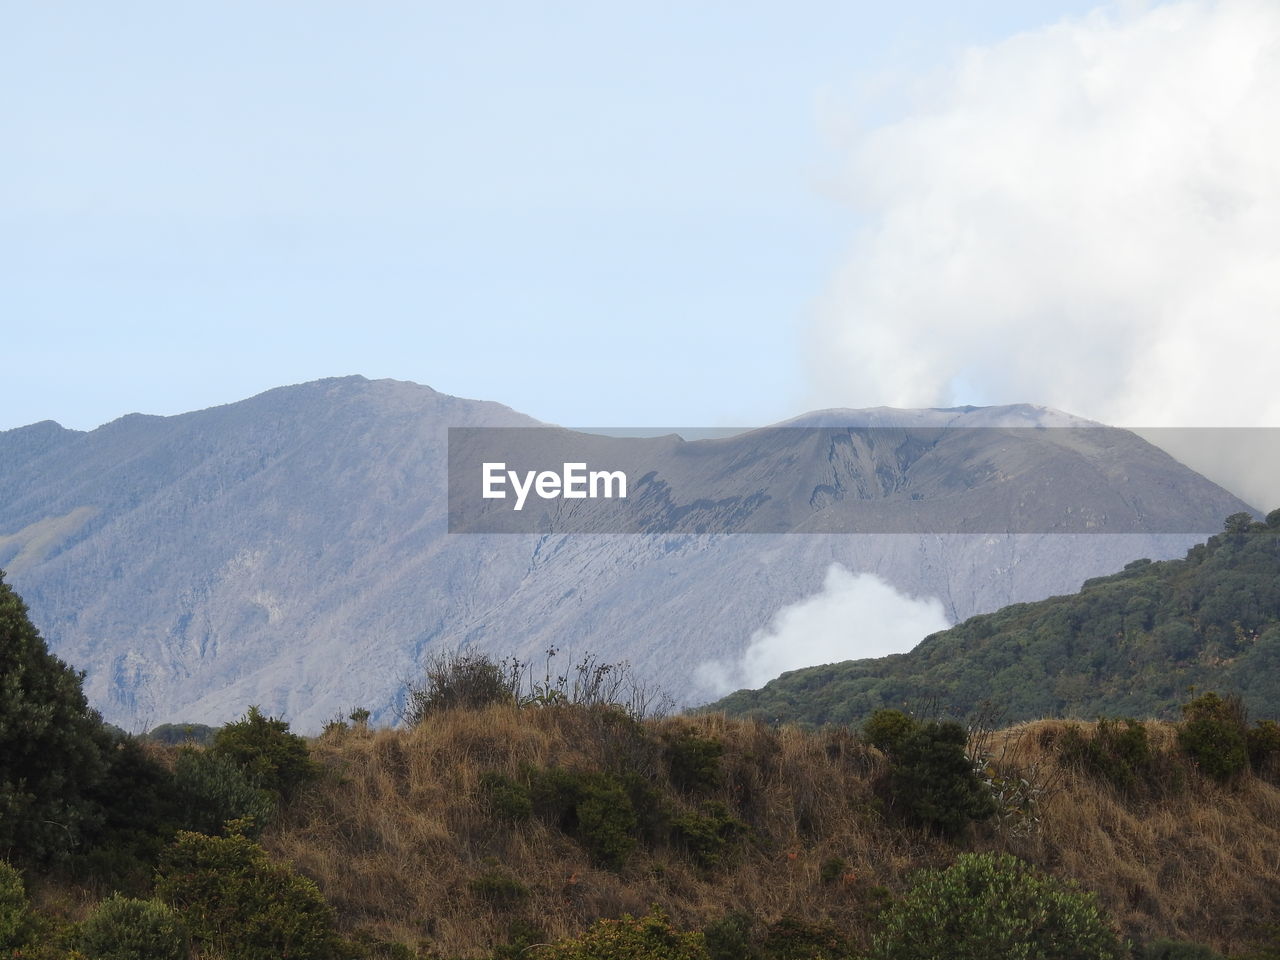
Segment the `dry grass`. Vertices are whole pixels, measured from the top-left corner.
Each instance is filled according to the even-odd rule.
[[[506,939],[513,920],[535,925],[553,937],[579,932],[595,919],[663,904],[679,927],[698,928],[734,909],[770,921],[788,915],[865,931],[881,886],[900,891],[914,868],[948,863],[957,848],[895,823],[876,796],[885,761],[846,732],[771,728],[718,715],[673,718],[641,725],[610,721],[600,710],[495,708],[439,713],[413,731],[353,730],[326,735],[313,746],[330,775],[263,838],[265,845],[317,880],[348,930],[359,929],[454,956],[477,956]],[[1034,779],[1050,785],[1039,805],[1040,826],[1030,832],[984,827],[963,842],[970,849],[1008,850],[1096,891],[1131,937],[1174,936],[1234,949],[1253,920],[1280,915],[1280,790],[1252,777],[1228,790],[1189,774],[1186,791],[1143,803],[1127,800],[1077,771],[1059,768],[1051,746],[1061,723],[1044,721],[1006,730],[996,737],[1003,772],[1035,772]],[[708,873],[670,845],[639,846],[619,874],[598,868],[574,840],[539,819],[507,823],[489,813],[479,783],[487,771],[519,779],[528,768],[623,769],[642,773],[680,810],[699,805],[670,786],[662,759],[663,735],[687,728],[723,741],[722,782],[701,800],[722,800],[751,830],[733,863]],[[472,891],[471,880],[498,870],[527,887],[529,895],[512,908],[497,908]],[[821,864],[838,856],[846,865],[839,877],[823,882]],[[1171,729],[1151,723],[1152,743],[1170,746]]]

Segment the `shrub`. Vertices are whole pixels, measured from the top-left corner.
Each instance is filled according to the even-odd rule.
[[[190,744],[200,746],[211,746],[216,732],[215,728],[200,723],[167,723],[157,726],[144,735],[146,739],[172,746]]]
[[[85,794],[104,777],[106,731],[97,713],[89,708],[81,686],[82,676],[53,654],[28,617],[27,608],[17,594],[0,578],[0,850],[21,860],[49,860],[62,857],[95,827],[100,813]]]
[[[1246,747],[1250,765],[1254,772],[1264,775],[1273,773],[1280,764],[1280,726],[1274,721],[1264,719],[1246,733]]]
[[[1161,939],[1147,944],[1138,955],[1138,960],[1223,960],[1223,956],[1207,946],[1185,942]]]
[[[494,704],[518,702],[522,665],[514,660],[500,663],[481,653],[454,651],[429,655],[426,661],[423,681],[407,690],[404,719],[409,726],[416,726],[434,712],[451,709],[478,709]]]
[[[846,874],[848,867],[847,863],[842,857],[831,857],[824,860],[820,866],[820,878],[823,884],[832,884]]]
[[[887,755],[893,753],[904,740],[919,729],[919,724],[911,717],[901,711],[890,709],[881,709],[874,712],[863,726],[863,736],[866,741],[879,749]]]
[[[532,775],[530,789],[532,807],[542,817],[556,824],[579,841],[599,864],[613,870],[619,869],[636,845],[636,835],[639,825],[630,795],[619,777],[603,772],[577,773],[551,768]]]
[[[769,926],[758,953],[762,960],[842,960],[853,956],[853,945],[830,923],[812,923],[791,917],[784,917]]]
[[[1184,718],[1178,729],[1178,743],[1185,753],[1192,758],[1203,772],[1219,782],[1226,782],[1235,778],[1246,769],[1248,762],[1246,739],[1246,724],[1242,705],[1237,698],[1224,699],[1211,691],[1182,706]]]
[[[129,899],[117,894],[100,903],[81,927],[80,948],[92,960],[185,960],[188,954],[188,935],[185,927],[173,910],[156,901]]]
[[[679,734],[665,737],[666,744],[664,755],[672,783],[680,790],[688,792],[709,791],[720,785],[721,780],[720,761],[724,751],[723,745],[718,739],[699,736],[692,731],[685,731]]]
[[[733,846],[746,833],[746,826],[731,815],[723,803],[713,803],[708,805],[706,814],[688,813],[671,817],[671,829],[673,840],[684,847],[697,865],[704,869],[714,869],[724,863]]]
[[[554,944],[532,949],[528,955],[536,960],[710,960],[702,934],[676,931],[661,911],[656,908],[640,919],[627,914],[616,920],[600,920],[579,937],[562,940]]]
[[[613,870],[619,870],[636,845],[635,833],[638,825],[629,795],[615,777],[604,774],[596,774],[585,778],[582,796],[576,807],[579,840],[599,864]]]
[[[1174,771],[1164,769],[1151,745],[1146,727],[1134,719],[1120,721],[1101,718],[1090,735],[1076,725],[1067,726],[1058,742],[1059,754],[1064,762],[1078,767],[1095,778],[1107,783],[1118,792],[1133,797],[1155,789],[1173,786],[1178,782]]]
[[[1111,925],[1104,918],[1094,896],[1040,873],[1010,854],[964,854],[950,868],[922,872],[902,899],[882,914],[882,928],[873,942],[872,960],[933,960],[938,957],[963,957],[969,960],[1119,960],[1126,954]]]
[[[533,810],[529,787],[496,772],[486,772],[480,779],[481,792],[491,813],[498,818],[511,821],[529,820]]]
[[[28,903],[22,878],[16,869],[4,860],[0,860],[0,949],[16,947],[20,945],[27,920]]]
[[[979,780],[965,751],[967,736],[960,724],[945,722],[913,723],[911,728],[902,727],[897,721],[886,717],[881,725],[891,727],[887,734],[876,729],[876,734],[885,744],[890,763],[888,784],[892,801],[905,815],[907,819],[946,837],[954,837],[971,821],[988,818],[996,812],[996,805],[990,793]]]
[[[183,831],[162,856],[156,887],[157,896],[184,915],[194,936],[206,945],[240,960],[328,960],[335,944],[333,914],[313,882],[296,874],[289,866],[272,862],[262,848],[238,832],[224,838]]]
[[[252,706],[244,717],[224,726],[215,733],[212,753],[238,763],[258,787],[272,792],[287,800],[303,785],[319,776],[319,768],[310,757],[306,739],[289,731],[289,724],[282,719],[264,716],[257,706]]]
[[[474,896],[496,907],[509,908],[518,904],[529,896],[529,888],[511,876],[496,870],[490,870],[470,880],[468,886]]]
[[[738,912],[731,912],[708,926],[704,931],[704,942],[710,960],[746,960],[759,956],[758,952],[752,940],[753,922],[748,915]]]
[[[174,775],[182,825],[196,833],[219,834],[227,821],[247,819],[254,823],[246,832],[255,834],[274,814],[275,802],[271,795],[257,788],[246,775],[244,768],[230,758],[197,748],[183,748],[177,758]]]

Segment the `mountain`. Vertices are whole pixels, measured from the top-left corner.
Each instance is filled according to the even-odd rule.
[[[950,621],[1066,591],[1138,557],[1175,557],[1246,505],[1125,430],[1048,430],[1085,423],[1044,408],[1025,406],[916,411],[824,411],[767,431],[708,440],[653,438],[641,442],[652,465],[643,503],[662,507],[640,519],[645,535],[622,534],[606,525],[587,535],[556,528],[571,512],[565,502],[538,508],[550,526],[517,533],[449,534],[447,482],[449,428],[532,428],[544,425],[499,404],[454,398],[416,384],[348,377],[279,388],[240,402],[168,418],[133,414],[85,433],[46,422],[0,433],[0,562],[57,654],[87,673],[86,692],[109,720],[132,730],[168,721],[221,722],[256,704],[309,730],[358,704],[387,720],[427,651],[464,645],[537,660],[548,647],[628,661],[686,704],[709,698],[695,675],[703,662],[736,658],[779,609],[817,592],[831,563],[876,574],[905,594],[938,598]],[[671,520],[705,512],[707,481],[748,503],[744,525],[672,527]],[[844,517],[884,532],[854,536],[826,531],[826,518]],[[1111,533],[1057,533],[1064,509]],[[883,428],[903,432],[893,443],[875,443]],[[577,432],[574,444],[604,443]]]
[[[1118,716],[1176,718],[1189,689],[1212,690],[1239,695],[1251,714],[1272,718],[1280,701],[1280,510],[1276,510],[1261,524],[1240,515],[1229,518],[1226,531],[1189,550],[1185,558],[1159,562],[1137,559],[1116,574],[1087,581],[1080,592],[976,616],[951,629],[928,637],[910,653],[820,666],[786,673],[758,690],[736,692],[709,708],[784,722],[857,724],[877,709],[909,705],[965,718],[993,706],[1004,720],[1017,721],[1050,716]]]

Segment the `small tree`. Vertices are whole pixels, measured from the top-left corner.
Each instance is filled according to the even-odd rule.
[[[885,911],[872,953],[873,960],[934,960],[941,957],[962,957],[966,960],[1119,960],[1127,954],[1110,923],[1104,917],[1094,896],[1039,872],[1011,854],[961,855],[950,868],[923,872],[901,900]]]
[[[29,619],[26,606],[0,575],[0,848],[27,859],[47,859],[66,854],[98,818],[98,810],[85,794],[104,777],[107,735],[99,715],[90,709],[81,688],[82,676],[53,654]]]
[[[21,944],[27,920],[28,903],[23,882],[17,870],[4,860],[0,860],[0,950],[17,947]]]
[[[116,894],[99,904],[82,926],[80,932],[80,948],[93,960],[186,960],[189,952],[187,931],[179,916],[170,908],[156,901],[131,899]]]
[[[1236,697],[1223,698],[1210,691],[1182,706],[1184,719],[1178,730],[1179,745],[1207,775],[1220,782],[1231,781],[1248,767],[1247,722],[1242,702]]]
[[[182,831],[162,856],[156,887],[158,897],[180,912],[196,939],[221,953],[244,960],[329,960],[337,943],[333,914],[314,882],[295,873],[288,865],[271,861],[263,849],[245,836],[235,833],[224,838]]]
[[[319,768],[310,757],[306,739],[289,731],[289,724],[282,719],[264,716],[256,705],[251,707],[245,716],[219,729],[215,735],[212,750],[214,754],[239,764],[259,787],[272,792],[287,800],[304,784],[318,776]]]
[[[970,821],[986,819],[997,811],[990,792],[979,780],[965,751],[967,736],[961,725],[951,722],[919,722],[900,711],[880,710],[871,717],[864,728],[864,737],[884,752],[889,760],[888,786],[892,801],[910,820],[945,836],[956,836]]]
[[[531,948],[529,956],[538,960],[710,960],[702,933],[681,932],[673,928],[665,914],[656,908],[640,919],[627,914],[616,920],[602,919],[579,937],[559,941],[551,945]]]

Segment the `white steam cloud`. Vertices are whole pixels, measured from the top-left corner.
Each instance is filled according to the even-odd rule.
[[[813,358],[821,403],[840,406],[927,406],[1030,401],[1124,426],[1280,426],[1280,393],[1274,386],[1280,343],[1280,4],[1272,0],[1222,0],[1111,8],[969,52],[925,91],[909,116],[859,137],[842,181],[865,220],[855,247],[820,309]]]
[[[740,659],[735,662],[705,662],[697,671],[697,679],[716,696],[746,687],[759,687],[786,671],[818,664],[907,652],[926,636],[951,626],[937,598],[914,598],[899,592],[886,581],[872,573],[855,574],[836,562],[828,568],[821,591],[778,610],[767,628],[757,631]]]

